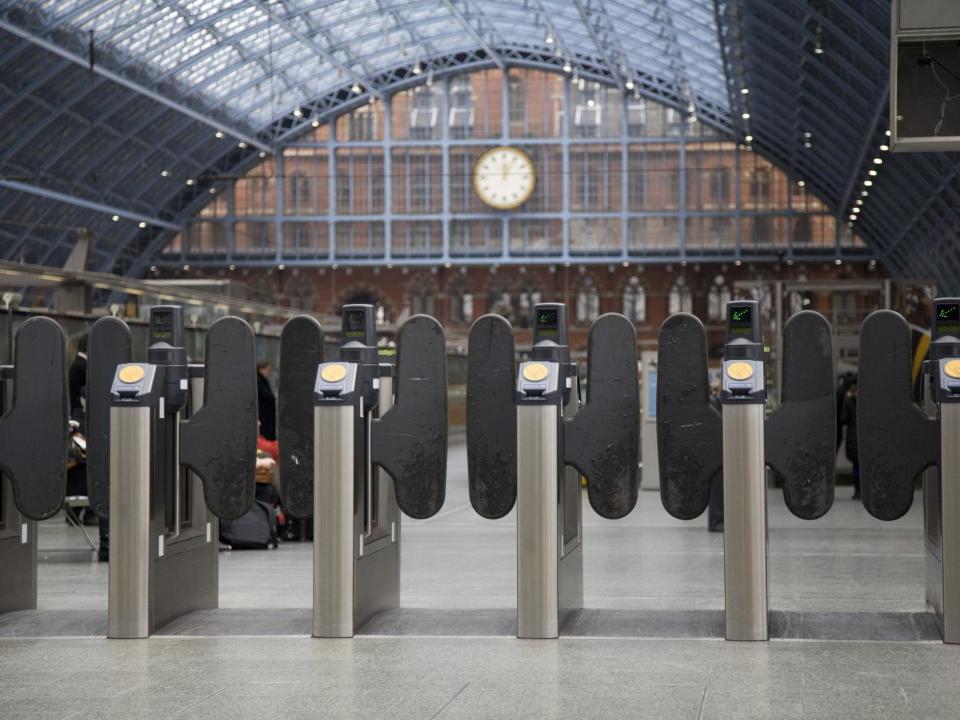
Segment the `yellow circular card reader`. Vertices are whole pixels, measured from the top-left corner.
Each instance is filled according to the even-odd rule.
[[[320,375],[324,381],[333,383],[342,381],[347,374],[347,370],[345,366],[341,364],[332,364],[324,367],[321,371]]]
[[[956,379],[960,379],[960,360],[950,360],[945,364],[944,369],[945,374],[950,377]]]
[[[733,362],[727,366],[726,371],[729,378],[740,381],[750,379],[754,372],[751,364],[744,362]]]
[[[532,363],[524,367],[523,374],[524,379],[531,382],[542,382],[549,374],[549,370],[548,366],[542,363]]]
[[[119,371],[118,376],[121,382],[128,384],[136,383],[142,380],[145,374],[143,367],[138,365],[129,365],[124,367]]]

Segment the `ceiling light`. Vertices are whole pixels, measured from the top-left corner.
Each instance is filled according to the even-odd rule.
[[[362,90],[361,86],[359,84],[355,82],[352,86],[352,92],[356,94],[361,94]]]
[[[230,264],[229,266],[229,270],[233,271],[236,270],[236,265],[234,264]]]
[[[412,70],[412,71],[414,75],[418,75],[422,73],[422,68],[421,64],[418,60],[414,66]]]
[[[192,179],[188,179],[187,178],[186,183],[188,186],[192,186],[194,184],[194,180]]]
[[[872,162],[876,165],[880,165],[883,164],[883,160],[879,157],[875,157]]]
[[[803,136],[805,139],[809,139],[812,138],[812,133],[810,132],[805,132],[804,131]]]
[[[266,157],[267,155],[268,154],[264,151],[259,152],[259,156],[261,159]]]
[[[740,92],[741,92],[742,95],[748,95],[750,91],[749,90],[748,88],[742,88]]]
[[[883,145],[880,145],[879,149],[883,152],[889,151],[889,145],[885,144],[881,144]]]
[[[869,180],[865,180],[863,184],[867,187],[871,187],[873,184],[873,182],[872,181],[868,179]]]
[[[744,112],[741,117],[745,120],[749,120],[751,118],[751,114],[748,112]]]
[[[216,192],[216,188],[214,187],[210,187],[207,191],[211,194],[215,194]]]
[[[548,32],[545,38],[545,43],[548,45],[552,45],[554,42],[554,38],[552,34]]]
[[[311,123],[313,128],[318,128],[321,124],[319,120],[315,120]]]
[[[238,148],[243,149],[244,149],[247,147],[247,143],[242,141],[238,143]]]
[[[753,137],[750,133],[744,137],[745,142],[750,143],[754,140],[754,135]]]
[[[808,141],[804,143],[804,148],[809,149],[813,148],[812,147],[812,143]]]
[[[885,134],[887,137],[891,137],[891,131],[886,129]]]
[[[564,72],[569,73],[572,71],[572,66],[569,61],[566,61],[563,66],[563,68],[562,68]]]
[[[635,86],[634,87],[634,83],[632,79],[628,79],[625,84],[625,88],[628,90],[633,90]]]
[[[218,130],[217,132],[216,130],[215,136],[217,139],[221,139],[225,136],[223,131]]]
[[[859,217],[855,214],[851,214],[849,217],[850,220],[853,221],[857,220],[857,217]]]
[[[869,196],[869,191],[865,190],[861,192],[861,194],[864,198],[865,197]]]
[[[293,115],[298,118],[304,117],[303,116],[303,112],[300,108],[296,108],[293,112]]]
[[[121,218],[117,215],[113,215],[111,219],[112,219],[113,222],[118,222],[120,219]]]
[[[856,200],[856,204],[859,205],[863,205],[863,199],[859,198]]]
[[[162,177],[167,177],[169,176],[169,172],[165,169],[160,171],[160,173]]]
[[[154,273],[158,272],[158,269],[156,265],[151,265],[150,270],[150,271]]]
[[[798,182],[798,186],[802,188],[805,187],[806,184],[804,180],[799,180]]]
[[[738,259],[736,261],[735,259],[734,265],[738,267],[742,265],[742,261]]]
[[[593,107],[595,106],[595,102],[594,99],[591,98],[587,100],[587,106],[592,108]]]
[[[147,227],[147,223],[142,221],[138,224],[138,225],[140,229],[144,229]]]
[[[872,169],[868,171],[868,175],[872,177],[874,177],[878,175],[877,171],[873,169]]]
[[[278,267],[278,270],[282,271],[285,270],[285,266],[284,264],[280,264],[276,267]]]
[[[861,212],[861,208],[859,207],[854,207],[852,210],[853,213],[859,213]]]

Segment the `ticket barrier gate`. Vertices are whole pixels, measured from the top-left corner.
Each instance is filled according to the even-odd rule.
[[[257,426],[254,335],[245,321],[234,317],[221,318],[208,329],[204,365],[187,364],[181,307],[156,305],[150,312],[149,343],[146,362],[131,362],[130,328],[118,318],[100,318],[92,329],[89,340],[88,381],[88,478],[93,509],[109,518],[111,543],[108,604],[108,637],[113,638],[145,638],[183,613],[218,606],[218,519],[236,519],[251,507],[254,499]]]
[[[68,419],[65,338],[60,326],[50,318],[36,317],[25,321],[16,331],[14,365],[0,367],[0,613],[37,608],[37,521],[52,518],[61,508],[65,495],[68,436]]]
[[[711,401],[704,325],[693,315],[679,312],[665,320],[659,333],[657,423],[662,502],[669,513],[680,519],[694,519],[708,508],[711,477],[723,470],[725,630],[727,640],[768,640],[768,618],[766,468],[768,464],[782,478],[785,504],[796,517],[813,520],[825,514],[833,504],[836,414],[832,364],[831,327],[820,314],[806,310],[791,317],[783,328],[783,383],[780,408],[765,419],[766,397],[764,355],[757,301],[735,301],[727,304],[726,331],[719,413]]]
[[[862,324],[860,339],[860,364],[858,380],[858,443],[860,460],[862,501],[869,514],[883,520],[894,520],[904,515],[913,503],[915,478],[923,472],[924,532],[926,551],[926,602],[935,617],[945,643],[960,643],[960,298],[940,298],[935,300],[931,343],[923,377],[925,407],[921,409],[914,401],[910,328],[900,314],[885,310],[873,312]]]
[[[582,531],[580,476],[586,477],[589,503],[602,518],[617,519],[627,515],[636,504],[639,484],[639,393],[636,334],[632,323],[622,315],[608,313],[595,321],[589,332],[587,403],[581,407],[576,365],[571,362],[565,305],[547,303],[535,305],[532,357],[516,371],[514,339],[510,323],[498,315],[484,315],[473,324],[468,341],[467,438],[470,503],[479,514],[490,519],[501,518],[517,505],[517,635],[522,638],[556,638],[566,618],[583,606]]]
[[[342,311],[341,342],[338,360],[325,363],[323,331],[315,319],[301,315],[286,322],[281,337],[281,365],[278,398],[278,419],[284,511],[295,517],[314,516],[313,636],[318,637],[351,637],[373,614],[400,606],[400,512],[415,518],[427,518],[439,512],[445,496],[447,431],[446,352],[443,330],[433,317],[413,315],[398,331],[396,362],[379,357],[376,345],[375,308],[371,305],[345,305]]]

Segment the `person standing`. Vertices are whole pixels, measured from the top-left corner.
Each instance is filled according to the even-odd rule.
[[[841,421],[846,427],[845,449],[846,455],[852,464],[852,471],[854,490],[853,499],[860,499],[860,472],[858,450],[857,427],[857,385],[855,380],[848,389],[843,401],[841,416]]]
[[[77,353],[70,365],[68,371],[68,385],[70,412],[70,419],[79,423],[81,429],[85,429],[85,394],[87,378],[87,335],[82,335],[77,342]]]
[[[260,434],[267,440],[276,441],[276,398],[269,381],[271,366],[268,361],[260,361],[257,366],[258,414],[260,425]]]

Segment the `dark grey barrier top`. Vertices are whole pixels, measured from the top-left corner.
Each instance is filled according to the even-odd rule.
[[[244,320],[234,317],[225,317],[216,321],[209,329],[206,339],[205,361],[204,404],[190,419],[180,422],[180,462],[194,471],[203,481],[205,503],[212,513],[223,519],[236,519],[247,512],[254,502],[257,437],[256,350],[254,332]]]
[[[657,402],[657,436],[661,497],[665,510],[678,519],[692,519],[701,514],[709,504],[710,479],[722,467],[722,417],[710,400],[705,329],[699,319],[688,313],[678,313],[667,318],[659,331]]]
[[[425,518],[437,514],[445,498],[447,447],[447,400],[445,339],[442,327],[433,317],[416,314],[403,324],[397,336],[397,365],[396,398],[393,407],[372,424],[371,459],[391,475],[394,480],[397,503],[403,512],[414,518]]]
[[[110,440],[110,422],[111,390],[117,366],[132,361],[132,343],[130,329],[124,321],[115,317],[103,317],[94,324],[88,339],[88,356],[86,398],[87,480],[90,505],[101,517],[107,517],[109,512]]]
[[[564,459],[588,479],[588,498],[593,509],[602,517],[616,519],[627,515],[636,504],[639,486],[639,389],[636,334],[633,324],[623,315],[612,313],[599,317],[591,327],[588,340],[588,397],[585,406],[564,424]]]
[[[937,420],[928,418],[914,402],[911,374],[912,358],[909,326],[901,316],[893,311],[880,310],[870,314],[861,327],[857,403],[858,444],[861,474],[861,492],[864,506],[872,516],[885,520],[894,520],[904,515],[910,509],[914,496],[914,479],[925,469],[939,464],[940,444]]]
[[[782,477],[785,502],[793,514],[804,519],[817,519],[829,510],[833,503],[836,454],[836,401],[833,372],[832,335],[829,323],[821,314],[811,311],[803,311],[794,315],[786,322],[783,332],[783,361],[781,407],[767,418],[765,428],[765,461]]]
[[[0,470],[11,479],[16,507],[27,517],[36,520],[44,520],[56,514],[63,504],[66,482],[68,423],[68,401],[64,335],[58,324],[49,318],[37,317],[28,320],[19,327],[15,336],[14,379],[13,406],[0,421]]]
[[[517,494],[517,413],[515,401],[516,370],[514,337],[510,323],[501,316],[490,314],[477,319],[471,328],[468,341],[467,392],[466,417],[469,495],[472,506],[483,518],[496,519],[505,516],[515,505]]]
[[[314,466],[314,389],[318,367],[324,360],[324,334],[319,322],[311,316],[302,315],[291,319],[283,327],[280,343],[280,373],[278,387],[278,441],[280,452],[281,495],[284,511],[294,517],[304,518],[313,514]]]

